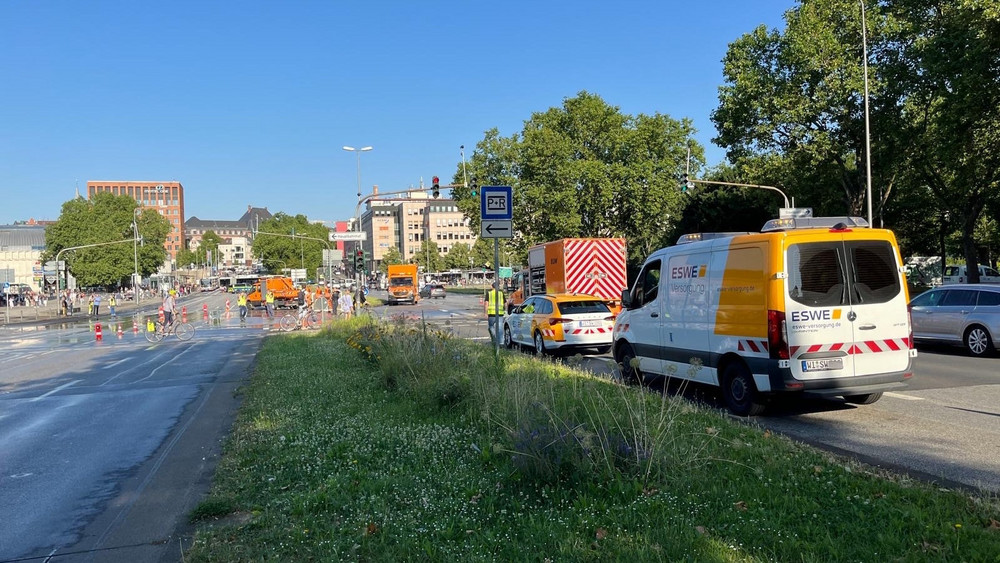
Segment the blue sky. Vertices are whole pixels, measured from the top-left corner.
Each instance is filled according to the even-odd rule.
[[[795,0],[618,1],[390,2],[281,1],[204,2],[6,1],[0,6],[0,225],[26,219],[58,219],[61,205],[89,180],[178,180],[185,186],[186,218],[237,219],[249,204],[329,222],[353,216],[357,198],[357,156],[341,149],[342,145],[375,147],[361,156],[362,192],[403,190],[435,175],[450,179],[465,144],[467,157],[486,130],[495,127],[506,137],[521,130],[524,120],[586,89],[628,114],[661,112],[677,119],[692,118],[711,165],[723,161],[724,153],[710,142],[716,133],[709,118],[718,101],[722,59],[730,42],[759,25],[783,28],[782,16]]]

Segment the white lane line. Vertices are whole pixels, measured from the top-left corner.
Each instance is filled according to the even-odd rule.
[[[924,398],[911,396],[892,392],[884,392],[885,396],[902,399],[904,400],[919,401],[925,400]]]
[[[106,366],[105,365],[105,369],[114,367],[124,362],[128,361],[128,358],[124,358],[122,359]]]
[[[154,376],[157,371],[171,363],[182,356],[195,347],[195,345],[191,345],[180,353],[172,357],[162,364],[153,369],[147,376],[139,379],[133,382],[133,384],[142,382]]]
[[[42,399],[47,397],[62,390],[78,383],[83,380],[76,380],[58,387],[42,395],[30,400],[29,402],[35,402]]]

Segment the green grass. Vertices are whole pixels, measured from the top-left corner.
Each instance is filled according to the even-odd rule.
[[[185,561],[424,561],[996,561],[1000,552],[1000,507],[995,499],[939,489],[830,455],[677,400],[625,387],[552,363],[514,354],[495,358],[487,347],[452,339],[430,327],[397,322],[377,326],[356,318],[317,334],[272,336],[265,344],[209,496],[192,515],[200,529]]]

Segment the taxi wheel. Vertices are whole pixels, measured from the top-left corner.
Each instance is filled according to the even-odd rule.
[[[536,355],[544,355],[548,352],[545,347],[544,340],[540,332],[536,331],[534,335],[534,347]]]
[[[503,342],[504,346],[508,349],[512,349],[514,347],[514,343],[512,339],[511,331],[509,325],[505,324],[503,328]]]
[[[731,362],[723,372],[722,385],[722,391],[727,406],[732,413],[738,416],[753,416],[761,414],[765,409],[765,404],[758,399],[758,393],[752,377],[747,368],[741,362]]]

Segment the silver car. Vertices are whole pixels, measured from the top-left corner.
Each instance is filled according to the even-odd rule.
[[[981,284],[965,284],[944,286],[932,289],[912,299],[910,303],[914,341],[922,342],[941,342],[963,345],[970,355],[980,357],[994,353],[996,338],[1000,332],[1000,286]]]

